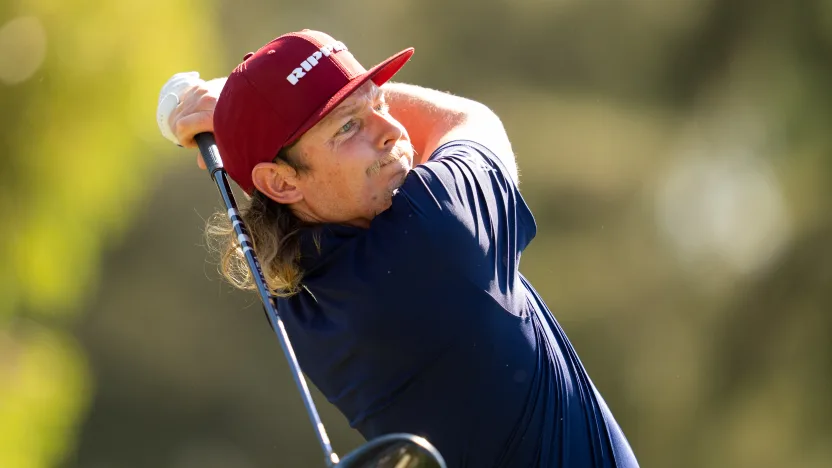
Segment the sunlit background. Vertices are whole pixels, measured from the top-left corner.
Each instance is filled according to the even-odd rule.
[[[304,28],[322,29],[343,41],[367,67],[410,45],[417,53],[396,79],[461,94],[487,104],[503,118],[518,157],[523,191],[539,225],[538,236],[524,255],[522,269],[551,306],[626,433],[643,468],[832,467],[832,72],[832,0],[717,0],[354,0],[347,2],[266,0],[9,0],[0,4],[0,217],[0,468],[323,467],[323,460],[276,341],[253,294],[238,293],[222,282],[200,236],[205,219],[221,205],[212,183],[195,165],[195,152],[174,147],[160,136],[153,120],[160,86],[175,72],[197,70],[205,79],[225,75],[248,53],[281,33]],[[337,452],[346,453],[362,441],[318,392],[314,392]]]

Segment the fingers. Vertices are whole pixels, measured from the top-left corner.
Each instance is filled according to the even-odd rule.
[[[203,84],[205,80],[200,80],[198,72],[187,72],[185,73],[177,73],[164,84],[160,92],[156,113],[157,124],[163,137],[175,144],[179,144],[171,128],[171,117],[173,112],[178,106],[183,92],[189,88]]]
[[[192,112],[175,119],[173,127],[174,133],[182,146],[189,148],[197,148],[194,138],[197,134],[205,132],[213,132],[213,110],[202,110]]]
[[[213,114],[220,91],[211,86],[199,85],[190,87],[182,94],[179,104],[170,115],[170,126],[175,136],[181,145],[188,148],[193,148],[197,146],[194,140],[196,134],[204,132],[213,132]]]
[[[179,103],[171,113],[168,121],[173,136],[182,147],[189,148],[197,148],[198,146],[194,138],[197,134],[207,132],[213,133],[213,116],[217,101],[224,85],[225,79],[217,79],[192,85],[183,91],[179,98]],[[202,170],[207,168],[201,154],[197,152],[197,164]]]
[[[200,169],[207,170],[207,167],[205,162],[201,154],[201,152],[197,152],[197,164]]]

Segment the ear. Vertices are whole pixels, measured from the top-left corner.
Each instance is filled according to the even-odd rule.
[[[295,184],[297,176],[296,171],[285,163],[269,163],[259,163],[252,170],[252,181],[257,190],[276,202],[287,205],[299,202],[303,199],[303,195]]]

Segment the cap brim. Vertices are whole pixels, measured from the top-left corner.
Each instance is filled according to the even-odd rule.
[[[290,145],[297,141],[300,137],[320,121],[356,90],[367,82],[371,80],[379,87],[391,79],[409,60],[414,52],[414,48],[408,48],[392,56],[353,79],[307,119],[302,126],[291,135],[284,146]]]

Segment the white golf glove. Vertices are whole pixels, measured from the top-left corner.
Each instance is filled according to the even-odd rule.
[[[181,146],[180,142],[176,138],[173,131],[170,126],[170,117],[172,112],[180,104],[180,98],[184,92],[193,86],[202,84],[205,80],[199,79],[199,72],[187,72],[174,74],[161,88],[157,110],[157,122],[160,130],[163,136],[175,144]]]

